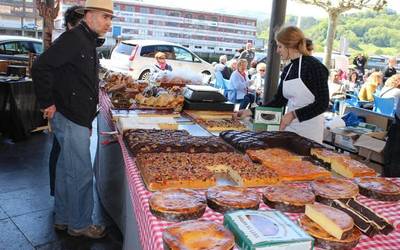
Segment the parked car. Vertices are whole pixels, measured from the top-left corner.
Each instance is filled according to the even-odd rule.
[[[42,53],[43,49],[42,40],[37,39],[33,38],[18,36],[10,36],[0,35],[0,60],[17,61],[24,62],[28,62],[29,57],[28,54],[33,53],[37,55]]]
[[[145,80],[149,78],[151,68],[156,62],[154,57],[157,52],[164,52],[167,56],[167,63],[171,65],[173,69],[181,68],[190,70],[196,73],[201,73],[209,78],[214,74],[214,70],[213,66],[199,57],[188,49],[180,45],[168,42],[151,40],[127,40],[119,43],[114,49],[111,54],[111,59],[107,62],[106,60],[102,60],[102,65],[109,69],[117,71],[128,72],[135,79]]]

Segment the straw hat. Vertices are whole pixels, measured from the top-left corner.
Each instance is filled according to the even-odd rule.
[[[75,10],[76,12],[80,14],[84,14],[84,11],[87,10],[92,10],[104,12],[113,16],[114,18],[115,16],[113,10],[113,4],[112,0],[86,0],[85,6],[81,8]]]

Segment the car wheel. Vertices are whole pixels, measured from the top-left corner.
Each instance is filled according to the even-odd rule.
[[[211,75],[212,74],[208,71],[203,71],[202,74],[203,83],[210,83],[212,78]]]
[[[146,71],[143,71],[139,77],[139,80],[143,80],[148,81],[150,77],[150,71],[148,70],[144,70]]]

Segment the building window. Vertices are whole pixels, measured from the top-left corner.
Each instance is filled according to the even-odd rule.
[[[223,51],[223,48],[219,48],[219,51]]]
[[[180,13],[178,12],[171,12],[170,11],[169,16],[180,17]]]
[[[208,47],[209,50],[214,50],[214,47]]]
[[[184,47],[189,48],[189,45],[181,45]]]
[[[233,50],[231,49],[225,49],[225,51],[231,52]]]
[[[120,9],[120,4],[114,4],[114,10],[119,11]]]
[[[147,30],[139,30],[139,35],[146,35],[147,34]]]
[[[143,13],[148,14],[150,11],[150,9],[146,7],[140,7],[140,13]]]
[[[142,24],[147,24],[147,22],[148,24],[147,19],[142,18],[138,20],[140,21],[139,22]]]
[[[195,45],[197,46],[193,46],[197,49],[201,49],[203,47],[201,46]]]
[[[134,10],[133,6],[126,6],[126,11],[130,12],[134,12]]]
[[[154,12],[156,15],[167,15],[167,14],[166,10],[162,9],[155,9]]]

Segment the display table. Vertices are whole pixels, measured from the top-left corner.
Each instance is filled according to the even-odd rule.
[[[163,229],[173,223],[160,220],[153,216],[149,209],[148,201],[152,193],[147,190],[143,182],[139,171],[135,163],[135,159],[131,156],[121,136],[118,136],[118,144],[103,146],[112,148],[106,150],[114,151],[116,155],[114,162],[99,162],[105,172],[100,178],[100,182],[98,182],[98,187],[100,198],[106,209],[116,221],[124,235],[124,249],[156,249],[163,250],[162,234]],[[395,226],[395,231],[386,236],[384,235],[378,235],[371,239],[363,235],[361,240],[355,249],[400,249],[400,202],[382,202],[369,199],[363,196],[357,198],[365,205],[370,207],[378,213],[388,218]],[[113,127],[109,110],[109,101],[102,92],[100,100],[102,102],[101,115],[99,119],[104,119],[111,129]],[[223,215],[219,214],[208,208],[202,218],[202,219],[214,221],[222,223]],[[106,179],[105,175],[111,175],[114,182],[106,186],[102,180]],[[294,221],[298,219],[299,214],[294,214],[286,213],[287,216]],[[269,210],[270,208],[261,203],[260,210]],[[120,207],[120,212],[121,218],[117,215],[118,211],[114,207]],[[393,179],[396,183],[400,184],[400,179]],[[120,147],[120,152],[117,152],[116,146]],[[113,191],[107,192],[107,187]],[[128,209],[131,204],[131,211]],[[99,159],[102,160],[101,154]],[[103,195],[107,193],[110,195]]]
[[[0,132],[5,134],[15,141],[23,140],[27,138],[32,130],[36,128],[47,124],[47,120],[44,120],[40,111],[38,103],[37,103],[32,80],[28,78],[25,78],[17,80],[10,80],[5,77],[0,77]]]

